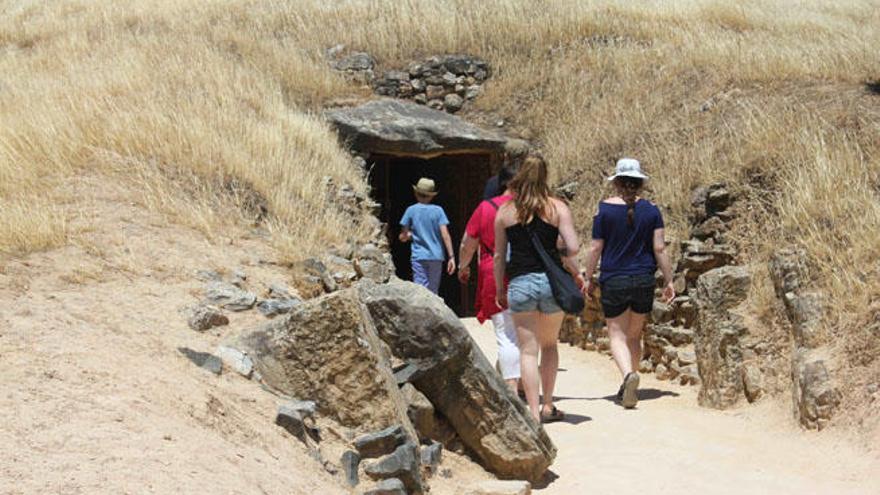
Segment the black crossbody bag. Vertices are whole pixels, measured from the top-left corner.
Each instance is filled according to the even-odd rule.
[[[575,315],[579,314],[584,310],[585,304],[585,300],[583,294],[577,285],[573,277],[562,267],[557,264],[545,249],[537,235],[532,228],[526,228],[533,246],[545,268],[554,298],[565,313]]]

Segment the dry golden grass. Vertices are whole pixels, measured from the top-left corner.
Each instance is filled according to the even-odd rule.
[[[88,171],[137,185],[145,204],[213,235],[229,222],[246,220],[248,201],[223,186],[234,178],[263,196],[269,204],[273,237],[291,259],[364,234],[364,227],[329,203],[320,184],[325,174],[363,191],[365,185],[316,113],[327,99],[364,93],[330,71],[323,50],[337,44],[372,53],[385,68],[430,54],[464,52],[488,58],[495,71],[484,96],[470,112],[477,119],[483,111],[504,117],[516,129],[529,131],[553,163],[556,179],[581,181],[575,212],[585,234],[595,202],[604,192],[600,181],[622,154],[640,158],[653,176],[652,196],[665,207],[673,235],[684,235],[686,206],[693,186],[723,179],[742,197],[744,216],[733,233],[746,261],[763,262],[772,250],[791,242],[807,249],[819,284],[831,294],[836,336],[844,337],[857,326],[857,315],[880,295],[880,95],[869,93],[864,83],[880,80],[876,49],[880,44],[880,4],[877,0],[661,1],[374,0],[270,2],[240,1],[176,2],[168,0],[100,2],[93,0],[50,2],[17,0],[0,2],[0,251],[17,255],[66,242],[65,215],[76,209],[76,199],[59,196],[58,185]],[[754,298],[760,314],[773,299],[763,292]]]

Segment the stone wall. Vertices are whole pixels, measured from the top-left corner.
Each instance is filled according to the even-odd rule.
[[[380,74],[375,74],[376,61],[368,54],[357,51],[334,62],[334,68],[346,74],[352,79],[369,85],[377,95],[406,99],[436,109],[454,113],[460,110],[467,102],[476,98],[482,94],[484,85],[491,73],[489,65],[486,61],[476,57],[460,54],[437,56],[432,56],[420,61],[411,62],[404,67],[386,70]]]
[[[783,304],[790,324],[791,340],[791,372],[794,415],[804,427],[820,430],[827,425],[839,405],[841,396],[830,373],[829,352],[827,348],[828,336],[824,321],[824,295],[811,287],[809,271],[803,250],[784,248],[774,254],[769,263],[769,269],[776,293]]]

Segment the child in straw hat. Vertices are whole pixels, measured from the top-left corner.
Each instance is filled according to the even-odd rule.
[[[451,239],[448,228],[449,222],[444,210],[439,206],[430,203],[437,194],[434,181],[427,178],[421,178],[413,188],[417,202],[407,208],[400,222],[401,230],[399,237],[401,242],[412,242],[411,260],[414,282],[427,288],[437,295],[439,289],[444,259],[444,245],[448,258],[446,269],[448,274],[453,275],[456,268]]]

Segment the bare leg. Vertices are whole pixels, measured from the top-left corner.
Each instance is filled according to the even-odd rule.
[[[631,368],[634,372],[639,370],[640,363],[642,356],[642,333],[646,319],[646,314],[632,313],[629,309],[626,313],[631,313],[629,323],[626,334],[626,339],[627,345],[631,358]]]
[[[632,312],[628,308],[624,313],[616,317],[607,319],[607,323],[609,336],[611,353],[623,377],[634,370],[633,365],[633,356],[630,349],[629,344],[628,334]]]
[[[542,412],[549,414],[552,410],[553,404],[553,394],[558,371],[558,338],[564,315],[563,311],[551,314],[539,313],[537,317],[538,331],[538,344],[541,350],[540,369],[543,403]]]
[[[517,338],[520,351],[521,381],[531,414],[536,421],[540,421],[538,404],[539,400],[538,396],[539,392],[538,359],[539,346],[536,334],[537,326],[537,312],[523,312],[511,314],[517,331]]]

